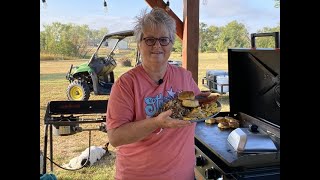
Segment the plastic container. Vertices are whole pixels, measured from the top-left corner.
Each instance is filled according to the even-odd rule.
[[[228,73],[226,71],[222,70],[207,70],[206,73],[206,78],[210,78],[208,77],[210,76],[214,77],[212,76],[224,75],[228,75]]]
[[[211,89],[217,89],[217,85],[214,83],[218,82],[216,81],[216,77],[220,75],[228,75],[228,72],[227,72],[223,70],[207,70],[206,73],[206,79],[208,80],[207,82],[207,86]]]
[[[217,90],[219,92],[220,92],[224,93],[229,92],[229,86],[228,75],[218,75],[220,76],[216,76]],[[224,85],[225,84],[227,85]]]

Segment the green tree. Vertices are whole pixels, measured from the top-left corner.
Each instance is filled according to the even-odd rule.
[[[200,36],[199,39],[200,46],[199,44],[200,52],[208,52],[206,51],[216,52],[216,47],[217,39],[219,36],[220,32],[220,28],[215,26],[211,26],[209,27],[204,23],[200,23],[199,36]]]
[[[68,56],[83,57],[87,54],[89,46],[94,42],[98,41],[97,38],[100,41],[104,34],[107,33],[107,29],[103,28],[99,30],[90,30],[88,25],[76,25],[71,23],[67,24],[63,24],[59,22],[55,22],[50,25],[44,25],[44,31],[40,31],[40,52],[50,53],[58,56],[62,55]]]
[[[206,34],[206,43],[207,49],[206,51],[216,52],[217,51],[216,46],[217,46],[217,42],[221,32],[221,28],[220,28],[216,26],[211,26],[207,29]]]
[[[280,8],[280,0],[274,0],[275,2],[274,8],[275,7],[276,8]]]
[[[207,33],[206,35],[207,28],[207,24],[201,22],[199,25],[199,46],[200,52],[205,52],[207,49],[207,44],[206,39]]]
[[[237,21],[233,21],[229,23],[226,26],[221,28],[221,32],[218,38],[217,39],[217,43],[216,48],[217,52],[226,52],[228,48],[242,48],[249,47],[250,43],[250,39],[248,31],[244,24],[240,23],[237,22]]]
[[[63,24],[59,23],[60,22],[55,22],[51,24],[53,25],[44,25],[44,33],[40,34],[46,36],[39,39],[44,39],[46,42],[46,47],[45,51],[48,53],[57,54],[59,54],[62,49],[61,34],[63,30]]]
[[[104,36],[105,35],[108,33],[108,29],[106,28],[102,28],[97,30],[92,30],[90,36],[90,44],[91,46],[95,46],[100,43],[102,39]]]
[[[266,37],[256,37],[256,47],[261,48],[275,48],[275,41],[274,37],[268,36]],[[275,27],[271,28],[267,27],[264,27],[264,28],[257,31],[259,33],[267,33],[276,32],[280,32],[280,23]]]
[[[43,52],[46,51],[47,47],[47,43],[46,36],[45,32],[41,31],[40,32],[40,52],[43,51]]]
[[[80,54],[82,58],[85,58],[89,52],[99,44],[104,36],[108,33],[108,29],[106,28],[102,28],[97,30],[96,29],[92,30],[89,31],[87,35],[88,37],[86,44],[86,47],[82,48],[82,51],[78,54]]]
[[[179,39],[177,35],[176,34],[175,42],[173,46],[173,51],[176,52],[180,52],[181,54],[182,50],[182,40],[181,42],[180,37]]]

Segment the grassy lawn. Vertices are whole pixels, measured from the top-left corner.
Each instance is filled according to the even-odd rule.
[[[88,60],[46,60],[44,61],[40,61],[40,149],[43,150],[44,140],[44,117],[47,103],[51,101],[62,100],[66,100],[66,90],[69,83],[65,78],[66,74],[69,70],[71,64],[78,65],[87,61]],[[109,145],[109,150],[112,155],[105,156],[93,166],[76,171],[69,171],[61,169],[55,165],[53,166],[54,170],[53,172],[59,180],[89,180],[87,179],[96,180],[113,180],[115,171],[114,165],[115,155],[114,148]],[[60,165],[67,163],[74,157],[78,156],[84,150],[88,147],[89,136],[87,131],[69,136],[53,136],[53,146],[54,162]],[[199,69],[198,82],[200,90],[208,90],[201,83],[202,78],[205,77],[206,70],[212,69],[227,70],[227,53],[201,53],[199,56]],[[107,134],[99,131],[92,131],[91,136],[91,146],[103,146],[108,141]],[[222,111],[229,111],[229,99],[228,95],[222,95],[219,101],[222,103]],[[121,67],[120,65],[115,68],[115,77],[116,79],[122,74],[133,67]],[[91,95],[90,100],[108,99],[108,96],[99,96]],[[172,54],[170,59],[181,60],[180,54]],[[84,128],[96,128],[95,125],[90,124],[88,125],[80,125]],[[50,173],[50,165],[48,160],[47,165],[47,172]]]

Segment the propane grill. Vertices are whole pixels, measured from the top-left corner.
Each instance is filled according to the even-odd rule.
[[[248,129],[254,133],[254,131],[266,134],[272,141],[277,149],[268,150],[268,148],[257,149],[250,152],[239,152],[232,146],[228,140],[229,135],[233,130],[220,130],[217,126],[217,124],[209,125],[203,122],[197,123],[195,133],[195,146],[196,162],[195,173],[197,179],[242,179],[269,180],[280,179],[280,63],[279,32],[273,33],[251,34],[252,48],[232,49],[228,49],[228,64],[229,88],[230,112],[220,112],[218,116],[230,116],[240,121],[240,128],[244,129]],[[275,48],[255,49],[255,37],[261,37],[264,36],[274,36],[276,44]]]
[[[65,136],[72,135],[79,132],[85,131],[89,131],[89,148],[90,146],[90,132],[94,130],[106,132],[106,118],[107,100],[92,100],[90,101],[51,101],[48,103],[44,119],[45,129],[44,149],[43,164],[43,168],[42,172],[46,173],[47,146],[48,142],[48,132],[50,139],[50,159],[51,171],[53,171],[53,135],[61,136]],[[82,124],[95,124],[98,126],[95,128],[84,128],[80,126]]]

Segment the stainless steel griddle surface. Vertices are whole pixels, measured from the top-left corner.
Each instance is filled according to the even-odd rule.
[[[227,141],[228,135],[231,133],[232,129],[228,130],[220,130],[216,124],[207,124],[204,122],[198,122],[196,126],[195,134],[195,138],[201,142],[208,150],[212,152],[217,156],[229,166],[234,167],[258,167],[260,166],[280,164],[280,153],[274,152],[255,153],[251,154],[245,154],[237,153],[233,148]]]

